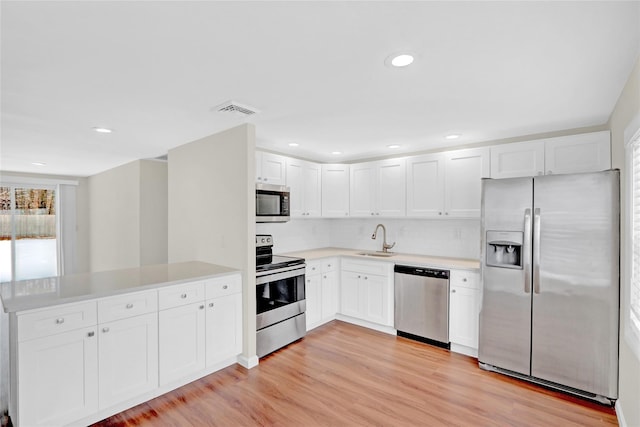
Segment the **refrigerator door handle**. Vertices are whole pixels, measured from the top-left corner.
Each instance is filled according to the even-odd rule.
[[[524,216],[524,249],[525,253],[523,254],[524,260],[524,293],[531,293],[531,238],[532,233],[531,224],[531,209],[526,208]]]
[[[533,238],[533,281],[534,293],[539,294],[540,292],[540,208],[536,208],[534,211]]]

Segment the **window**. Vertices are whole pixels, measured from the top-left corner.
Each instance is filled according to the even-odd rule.
[[[627,220],[625,225],[627,230],[626,236],[627,240],[626,246],[625,271],[623,286],[626,302],[624,307],[625,327],[624,335],[626,340],[640,360],[640,130],[639,125],[632,127],[635,131],[630,138],[624,138],[628,141],[626,147],[627,169],[626,179],[627,189],[626,193],[627,207],[626,211]]]
[[[58,275],[58,224],[56,212],[57,199],[55,187],[1,186],[0,191],[0,281],[20,280],[53,276]]]

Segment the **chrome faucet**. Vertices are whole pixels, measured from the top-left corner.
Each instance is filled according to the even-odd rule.
[[[378,228],[382,227],[383,233],[383,243],[382,252],[388,252],[388,248],[389,250],[395,246],[395,242],[389,245],[386,241],[386,229],[384,225],[382,224],[378,224],[375,229],[373,234],[371,238],[374,240],[377,238],[377,234]]]

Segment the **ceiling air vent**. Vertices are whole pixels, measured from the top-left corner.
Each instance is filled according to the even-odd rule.
[[[251,116],[260,112],[257,109],[234,101],[228,101],[214,108],[214,110],[220,113],[230,114],[234,115],[238,117],[246,117]]]

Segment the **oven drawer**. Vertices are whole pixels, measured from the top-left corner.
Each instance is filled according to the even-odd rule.
[[[204,282],[200,281],[201,282],[193,282],[177,285],[169,286],[158,291],[159,309],[160,310],[181,306],[196,302],[205,300]]]
[[[242,292],[242,285],[241,276],[236,274],[207,280],[205,283],[205,289],[206,299],[216,298]]]

